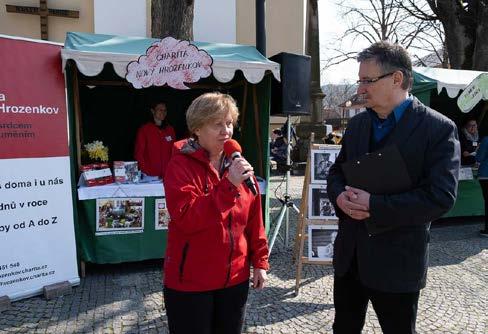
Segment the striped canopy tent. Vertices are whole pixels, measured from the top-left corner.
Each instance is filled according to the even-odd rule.
[[[79,71],[87,76],[95,76],[101,73],[106,62],[112,64],[115,72],[120,78],[125,78],[128,63],[137,60],[139,56],[143,55],[150,46],[160,40],[151,38],[130,37],[73,32],[68,32],[62,53],[63,67],[70,58],[75,61]],[[254,84],[261,82],[268,71],[278,80],[280,80],[280,68],[278,64],[267,59],[252,46],[242,45],[199,42],[190,42],[196,46],[208,52],[213,59],[212,70],[213,77],[220,83],[228,83],[234,79],[236,71],[241,71],[248,82]]]
[[[168,110],[167,120],[175,128],[177,139],[188,137],[185,117],[185,113],[189,105],[197,96],[210,91],[218,91],[232,95],[237,102],[240,114],[237,126],[234,130],[234,138],[240,142],[245,156],[254,167],[256,175],[269,181],[269,158],[268,139],[271,91],[271,81],[280,79],[280,65],[264,57],[253,46],[196,42],[189,42],[212,56],[211,75],[192,83],[184,83],[191,89],[182,90],[167,86],[136,89],[126,79],[127,67],[130,62],[137,61],[155,43],[162,40],[148,38],[117,36],[72,32],[68,32],[61,54],[63,67],[67,81],[73,170],[78,173],[81,163],[81,148],[83,144],[95,140],[102,140],[109,148],[110,160],[133,161],[133,148],[138,127],[150,119],[149,105],[156,100],[166,102]],[[141,256],[115,257],[106,250],[119,246],[108,247],[108,242],[93,238],[91,231],[85,230],[82,234],[91,241],[82,245],[82,257],[91,263],[133,261],[152,258],[164,249],[164,245],[154,246],[154,250],[145,250]],[[80,220],[88,221],[87,215],[94,211],[94,204],[78,206]],[[269,195],[267,191],[262,201],[266,228],[269,229],[268,209]],[[134,241],[127,239],[128,247],[143,249],[142,240]]]
[[[420,100],[425,104],[430,105],[430,96],[433,91],[439,94],[444,90],[448,97],[453,99],[457,97],[461,91],[465,89],[475,78],[484,72],[477,71],[448,69],[427,67],[413,67],[414,77],[412,92]]]
[[[485,116],[484,106],[486,104],[482,101],[468,113],[462,113],[457,104],[457,99],[464,90],[477,78],[481,75],[488,72],[425,67],[414,67],[414,80],[412,90],[412,94],[425,104],[444,114],[456,122],[460,127],[467,118],[477,118],[483,130],[488,131],[488,122]]]

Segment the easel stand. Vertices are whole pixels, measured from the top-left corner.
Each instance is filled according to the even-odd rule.
[[[287,195],[285,195],[283,200],[279,198],[279,200],[282,204],[280,212],[278,216],[275,229],[269,244],[269,257],[270,255],[280,229],[284,216],[285,218],[285,214],[288,216],[288,212],[287,212],[289,208],[293,208],[300,216],[300,211],[296,205],[291,201],[291,197]],[[285,247],[287,246],[288,234],[288,228],[287,229],[285,239]],[[288,227],[288,218],[287,216],[286,222],[287,220],[286,226]]]
[[[308,205],[309,189],[311,177],[311,161],[310,152],[309,152],[306,166],[302,197],[301,207],[297,229],[294,250],[294,257],[297,266],[296,271],[296,276],[295,295],[298,296],[303,264],[328,265],[332,264],[332,260],[310,260],[309,257],[303,254],[305,241],[308,241],[308,225],[337,225],[337,219],[309,219]],[[311,144],[310,149],[320,149],[326,147],[325,145]],[[312,132],[311,137],[311,143],[313,142],[314,136]],[[327,147],[331,147],[331,145],[327,145]]]
[[[291,201],[291,196],[289,196],[289,183],[291,164],[290,152],[291,150],[291,119],[289,114],[287,117],[287,144],[286,165],[285,188],[285,192],[284,199],[278,199],[281,203],[281,209],[276,221],[275,225],[275,229],[270,240],[269,245],[269,256],[270,256],[275,242],[280,229],[284,218],[285,218],[285,234],[284,243],[285,247],[288,247],[289,231],[289,214],[288,210],[291,208],[294,209],[300,216],[300,211],[296,205]]]

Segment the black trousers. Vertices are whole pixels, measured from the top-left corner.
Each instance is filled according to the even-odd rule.
[[[484,200],[485,216],[485,231],[488,231],[488,179],[481,179],[479,180]]]
[[[367,288],[360,282],[357,271],[357,264],[354,260],[349,271],[344,277],[334,276],[334,295],[335,317],[333,327],[333,332],[339,334],[348,334],[361,333],[365,321],[365,317],[368,305],[370,300],[377,315],[381,327],[384,334],[388,334],[392,333],[397,334],[407,334],[416,333],[415,329],[419,292],[407,293],[389,293]]]
[[[234,286],[222,289],[202,292],[187,292],[174,290],[164,287],[163,293],[168,320],[169,329],[171,334],[236,334],[241,333],[244,321],[246,305],[249,287],[249,281]]]

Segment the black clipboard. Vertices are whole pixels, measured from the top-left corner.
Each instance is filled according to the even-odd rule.
[[[347,185],[364,190],[375,195],[400,193],[409,190],[412,184],[406,165],[403,158],[396,145],[390,145],[379,150],[365,155],[361,158],[345,162],[341,165],[346,181]],[[388,231],[393,230],[395,227],[374,224],[366,218],[365,223],[367,229],[370,234],[377,234]]]
[[[411,188],[412,183],[403,158],[396,145],[390,145],[379,150],[365,155],[357,159],[351,160],[346,162],[341,165],[347,184],[347,185],[364,190],[372,194],[393,194],[402,192]]]

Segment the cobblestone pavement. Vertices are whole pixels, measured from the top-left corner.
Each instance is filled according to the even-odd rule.
[[[0,333],[167,333],[167,325],[162,298],[161,273],[161,261],[144,261],[144,262],[113,265],[89,265],[86,278],[82,279],[80,286],[74,288],[72,294],[48,301],[41,296],[13,302],[11,309],[0,313]],[[482,223],[458,224],[436,225],[432,230],[430,267],[427,286],[421,293],[419,304],[417,327],[418,333],[488,333],[488,238],[479,237],[477,233]],[[272,269],[269,274],[268,287],[260,292],[250,291],[245,333],[330,333],[334,314],[332,291],[333,273],[331,266],[304,265],[300,293],[296,298],[294,292],[296,269],[292,262],[291,246],[285,247],[282,242],[277,242],[271,258]],[[290,193],[294,202],[299,207],[303,177],[293,176],[290,181]],[[363,333],[381,333],[379,324],[370,306]],[[273,192],[271,203],[271,215],[275,217],[280,209]],[[292,212],[290,216],[290,235],[294,236],[296,214]],[[276,189],[280,181],[280,177],[272,177],[270,189]],[[279,196],[284,190],[284,186],[276,192]]]

